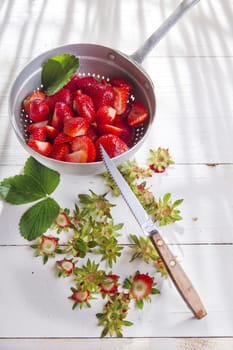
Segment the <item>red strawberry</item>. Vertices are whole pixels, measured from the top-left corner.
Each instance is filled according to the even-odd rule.
[[[37,129],[38,128],[42,128],[47,125],[49,121],[47,120],[44,121],[35,123],[28,124],[27,126],[27,130],[31,133]]]
[[[46,97],[46,101],[50,109],[50,111],[53,111],[57,102],[62,102],[71,107],[72,105],[73,97],[71,91],[67,88],[63,87],[63,88],[53,95],[49,96]]]
[[[67,276],[72,274],[75,266],[74,262],[72,260],[64,258],[63,260],[57,261],[57,266],[60,273],[59,272],[59,276],[64,275],[62,276]]]
[[[71,91],[72,92],[73,92],[78,89],[78,82],[80,79],[80,77],[76,74],[74,74],[70,80],[64,87],[65,88]]]
[[[96,113],[95,120],[98,125],[101,124],[112,124],[114,120],[116,115],[116,111],[113,107],[106,105],[104,105],[98,109]]]
[[[151,294],[153,285],[153,278],[145,274],[136,274],[133,279],[132,285],[130,291],[133,296],[133,298],[137,300],[141,300],[150,294]]]
[[[41,155],[48,156],[52,149],[52,146],[50,142],[45,141],[33,140],[29,140],[28,142],[28,146],[35,150],[37,152],[41,154]]]
[[[100,148],[100,143],[104,148],[105,150],[111,158],[115,157],[127,151],[128,149],[128,147],[125,142],[118,137],[118,136],[110,134],[106,135],[103,135],[98,138],[96,142],[97,158],[97,160],[102,160],[102,158]]]
[[[63,129],[64,124],[64,120],[73,117],[73,113],[71,109],[68,105],[63,102],[57,102],[55,106],[51,122],[52,126],[59,130]]]
[[[58,135],[59,131],[54,127],[50,125],[46,125],[45,128],[47,135],[49,138],[53,139]]]
[[[66,160],[74,162],[92,162],[95,160],[96,156],[96,148],[93,142],[88,136],[84,135],[85,136],[79,136],[75,137],[73,141],[71,143],[71,148],[73,152],[74,153],[71,153],[66,156]]]
[[[99,82],[89,87],[87,92],[86,93],[92,98],[96,110],[101,107],[105,105],[114,106],[115,94],[115,93],[112,87],[106,84],[100,83]]]
[[[123,130],[122,129],[122,128],[116,125],[110,124],[99,124],[98,126],[98,130],[101,135],[106,134],[111,134],[115,135],[120,136]]]
[[[53,145],[50,153],[49,152],[49,157],[54,159],[56,160],[63,161],[68,153],[69,153],[69,145],[65,143],[61,144],[55,144]]]
[[[34,99],[28,104],[27,109],[28,114],[30,118],[33,122],[39,122],[44,121],[48,118],[49,112],[49,108],[47,104],[44,100],[36,99]]]
[[[73,139],[73,137],[67,135],[63,132],[60,132],[56,137],[54,140],[54,145],[62,144],[64,143],[68,143],[72,141]]]
[[[45,141],[46,139],[46,127],[41,127],[43,128],[37,128],[32,132],[30,136],[30,140],[34,140]]]
[[[99,136],[99,135],[96,125],[92,124],[90,124],[89,127],[87,134],[87,136],[91,138],[94,143],[95,143],[95,142]]]
[[[44,234],[41,239],[40,245],[39,249],[40,247],[41,252],[45,253],[43,254],[51,255],[55,252],[58,247],[58,238],[46,236]]]
[[[113,294],[117,293],[118,289],[118,285],[117,282],[119,278],[119,276],[113,274],[109,274],[111,275],[106,276],[105,280],[101,283],[100,288],[101,286],[100,292],[104,294]]]
[[[66,135],[73,137],[84,135],[86,135],[88,130],[88,123],[84,118],[80,117],[73,117],[64,121],[64,126],[63,130]]]
[[[108,82],[114,87],[118,87],[127,86],[129,88],[129,92],[132,93],[133,89],[133,85],[123,78],[117,77],[116,77],[112,79]]]
[[[127,107],[129,96],[129,87],[125,85],[117,87],[113,87],[115,94],[114,104],[113,105],[116,110],[116,113],[119,115],[123,114],[125,111]]]
[[[82,93],[81,90],[78,90],[78,91],[74,93],[73,107],[74,111],[78,113],[78,115],[86,119],[88,122],[89,123],[93,122],[95,117],[95,109],[94,104],[92,100],[92,98],[87,95]]]
[[[148,111],[144,104],[141,102],[137,100],[135,100],[132,105],[132,108],[127,118],[128,125],[132,126],[136,126],[144,122],[148,119]]]
[[[88,298],[90,294],[91,293],[87,290],[75,290],[72,295],[71,298],[73,300],[78,303],[83,303],[87,302]]]
[[[71,223],[70,219],[67,214],[63,211],[61,212],[60,212],[55,220],[56,224],[61,228],[69,227]]]
[[[87,93],[89,96],[89,92],[93,86],[99,83],[97,79],[93,77],[89,76],[85,77],[83,77],[78,79],[77,82],[77,89],[81,89],[83,93]]]
[[[135,132],[134,128],[131,127],[121,120],[117,119],[118,120],[115,120],[113,125],[116,127],[118,127],[121,131],[118,135],[128,146],[128,147],[132,146],[132,145],[134,138],[134,132]]]
[[[27,113],[29,113],[29,107],[30,103],[34,100],[45,100],[46,96],[44,92],[40,90],[35,90],[26,97],[23,102],[23,106]]]

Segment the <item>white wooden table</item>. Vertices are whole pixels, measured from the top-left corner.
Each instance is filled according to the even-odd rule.
[[[0,202],[0,350],[19,349],[84,349],[155,349],[159,350],[176,349],[188,350],[233,349],[233,227],[232,223],[233,203],[233,157],[232,153],[233,107],[232,89],[233,75],[233,3],[229,0],[201,0],[167,35],[143,62],[143,66],[154,82],[157,99],[157,114],[150,137],[136,156],[137,160],[144,161],[146,150],[159,147],[169,148],[175,163],[166,174],[155,176],[152,182],[153,190],[158,196],[170,191],[175,198],[185,198],[181,208],[183,220],[177,224],[162,229],[164,237],[177,255],[201,296],[209,315],[201,320],[194,319],[169,280],[160,284],[161,294],[140,313],[132,311],[130,316],[134,321],[134,326],[124,329],[124,339],[99,339],[100,331],[93,316],[97,310],[97,304],[89,311],[72,311],[67,298],[67,284],[54,275],[52,262],[44,267],[39,259],[34,258],[28,243],[19,235],[18,220],[27,206],[13,206]],[[28,156],[18,142],[10,125],[8,113],[8,99],[10,84],[25,64],[32,58],[46,50],[66,43],[99,43],[131,54],[153,32],[178,4],[179,0],[33,0],[0,0],[0,179],[19,173]],[[87,178],[64,175],[54,197],[64,206],[71,206],[75,200],[74,193],[88,192],[89,188],[100,192],[103,186],[102,181],[98,176]],[[137,233],[141,232],[130,215],[122,217],[122,211],[116,209],[115,214],[119,222],[125,221],[126,231]],[[123,256],[116,267],[117,271],[124,271],[128,258]],[[122,198],[117,198],[118,208],[123,205]],[[128,267],[133,271],[138,267],[136,263]]]

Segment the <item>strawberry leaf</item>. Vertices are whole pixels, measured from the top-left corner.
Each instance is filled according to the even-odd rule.
[[[59,91],[70,79],[74,74],[77,70],[79,66],[79,60],[76,56],[69,54],[62,54],[60,55],[54,56],[47,60],[43,65],[42,69],[41,78],[42,84],[47,95],[52,95]]]
[[[58,172],[48,168],[37,161],[32,157],[29,157],[25,164],[24,169],[24,174],[27,175],[31,176],[33,179],[37,180],[39,184],[43,187],[44,194],[50,194],[55,190],[59,183],[60,179],[60,175]]]
[[[56,201],[51,198],[47,198],[37,203],[28,209],[22,216],[19,223],[20,232],[23,237],[28,240],[31,241],[39,237],[46,232],[48,228],[52,225],[59,212],[60,208]]]
[[[28,175],[15,175],[17,176],[7,178],[3,180],[0,184],[0,197],[6,201],[12,204],[23,204],[31,202],[43,198],[46,194],[44,189],[38,181],[32,177]]]

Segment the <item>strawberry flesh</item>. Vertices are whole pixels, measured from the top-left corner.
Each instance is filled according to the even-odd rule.
[[[120,139],[117,135],[109,134],[105,135],[103,135],[98,138],[96,142],[96,147],[97,155],[96,159],[98,160],[102,160],[102,157],[100,149],[100,143],[104,148],[105,150],[111,158],[113,158],[120,155],[128,150],[128,147],[124,141]]]
[[[80,117],[73,117],[66,120],[65,119],[63,131],[67,135],[73,137],[79,136],[87,134],[88,128],[89,127],[88,123],[84,118]]]
[[[145,122],[148,118],[148,111],[144,104],[141,102],[137,100],[135,100],[132,105],[132,107],[127,118],[128,125],[134,127],[139,125]]]

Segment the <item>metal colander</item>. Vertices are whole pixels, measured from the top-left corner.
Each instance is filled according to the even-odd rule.
[[[71,44],[55,48],[40,55],[31,61],[19,74],[13,84],[10,92],[9,103],[9,110],[12,124],[19,141],[29,154],[43,164],[60,172],[82,175],[87,175],[96,174],[105,171],[105,167],[102,161],[90,163],[72,163],[59,161],[43,156],[36,152],[27,145],[27,136],[26,126],[29,122],[28,116],[22,111],[22,102],[27,95],[33,90],[41,88],[41,73],[43,63],[53,56],[65,53],[69,53],[78,56],[80,60],[80,66],[77,74],[84,76],[93,76],[100,80],[104,79],[108,80],[114,77],[120,77],[124,78],[134,85],[134,94],[131,99],[137,98],[144,103],[148,110],[149,114],[149,118],[146,123],[142,124],[135,129],[134,138],[132,146],[128,151],[119,156],[114,158],[114,162],[118,165],[131,158],[141,146],[148,134],[155,115],[156,105],[153,83],[141,66],[143,60],[150,51],[165,34],[189,8],[200,0],[183,0],[172,14],[147,40],[134,54],[128,56],[120,52],[107,47],[93,44]]]

